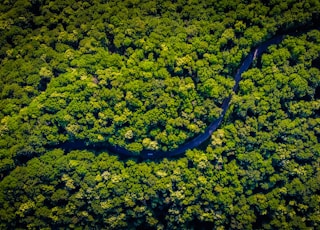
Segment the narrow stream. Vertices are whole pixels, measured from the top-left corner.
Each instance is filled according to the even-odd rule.
[[[79,140],[72,142],[68,142],[60,144],[54,147],[62,148],[69,151],[76,149],[101,149],[105,148],[114,153],[122,157],[138,157],[144,159],[151,159],[164,158],[175,157],[184,154],[187,150],[192,149],[197,147],[203,143],[211,137],[212,133],[218,129],[221,124],[224,117],[226,113],[229,108],[232,94],[237,92],[241,78],[242,73],[248,70],[254,60],[262,55],[267,49],[270,45],[279,44],[283,39],[287,35],[298,35],[311,29],[313,25],[302,28],[297,28],[290,31],[285,34],[277,35],[266,41],[255,48],[248,54],[237,71],[234,78],[235,80],[235,84],[229,96],[225,98],[222,104],[222,112],[219,117],[215,120],[206,128],[204,132],[195,137],[174,150],[165,152],[164,151],[150,150],[143,150],[138,154],[130,151],[122,147],[118,146],[113,146],[109,144],[103,143],[98,143],[90,145],[86,145],[83,141]]]

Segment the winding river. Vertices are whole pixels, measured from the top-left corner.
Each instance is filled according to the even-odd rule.
[[[192,149],[197,147],[209,139],[214,131],[218,129],[221,124],[224,117],[226,113],[230,106],[232,94],[237,92],[241,78],[242,73],[248,70],[253,61],[260,56],[264,52],[265,52],[270,45],[279,44],[283,39],[285,35],[296,35],[309,30],[315,26],[309,26],[292,29],[291,32],[287,32],[284,34],[277,35],[268,40],[252,50],[246,57],[243,61],[240,67],[237,71],[234,78],[235,80],[235,84],[229,96],[225,98],[222,104],[222,112],[218,118],[211,123],[209,125],[205,130],[205,131],[189,141],[185,143],[176,149],[167,152],[152,150],[144,150],[138,154],[137,154],[119,146],[113,146],[109,144],[94,144],[87,146],[83,141],[79,140],[72,142],[68,142],[55,146],[67,150],[79,149],[94,148],[106,148],[112,152],[122,157],[138,157],[144,159],[148,159],[167,158],[179,156],[185,153],[187,150]],[[318,27],[315,29],[319,29]]]

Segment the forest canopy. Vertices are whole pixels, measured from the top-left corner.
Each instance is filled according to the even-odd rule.
[[[319,0],[255,1],[203,1],[199,0],[151,1],[136,0],[114,1],[11,0],[0,3],[0,229],[77,228],[130,229],[140,228],[153,229],[272,229],[317,229],[320,225],[320,143],[320,32],[318,27],[320,4]],[[136,158],[122,159],[109,150],[93,148],[102,145],[120,146],[138,155],[143,150],[171,151],[204,132],[207,126],[221,115],[223,102],[232,92],[235,82],[234,76],[242,62],[252,49],[277,34],[285,34],[307,26],[306,31],[289,35],[278,45],[273,45],[243,73],[237,94],[233,94],[230,106],[221,125],[206,143],[195,149],[189,150],[181,158],[140,161]],[[70,151],[61,147],[64,143],[84,143],[85,148]]]

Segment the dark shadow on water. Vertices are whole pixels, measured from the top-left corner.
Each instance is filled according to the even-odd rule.
[[[318,57],[312,61],[312,67],[320,69],[320,56]]]
[[[320,99],[320,86],[317,86],[315,92],[314,99]]]

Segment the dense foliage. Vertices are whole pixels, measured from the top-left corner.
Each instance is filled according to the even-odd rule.
[[[219,116],[223,99],[228,96],[234,83],[233,75],[250,49],[280,31],[312,23],[313,16],[319,14],[320,4],[318,0],[296,1],[133,1],[36,1],[12,0],[0,4],[0,120],[0,165],[1,169],[0,196],[0,229],[53,228],[160,229],[224,228],[241,229],[303,229],[320,227],[320,116],[320,31],[315,29],[295,36],[287,36],[281,44],[272,46],[243,76],[238,94],[234,95],[223,125],[215,132],[207,145],[197,149],[187,151],[186,156],[178,159],[140,162],[136,159],[121,160],[105,151],[84,150],[68,152],[54,147],[61,143],[81,140],[91,145],[106,142],[124,147],[137,153],[144,149],[170,150],[175,148],[204,130],[207,124]]]

